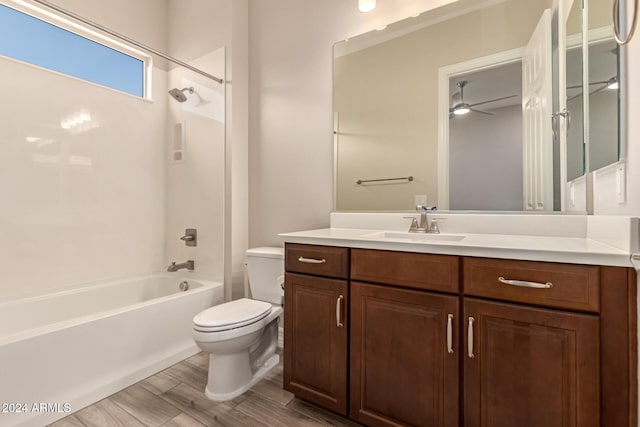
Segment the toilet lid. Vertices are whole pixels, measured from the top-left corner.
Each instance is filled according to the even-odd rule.
[[[210,332],[215,332],[238,328],[244,326],[254,323],[268,316],[272,309],[271,303],[243,298],[238,300],[217,305],[198,313],[193,320],[195,330]]]

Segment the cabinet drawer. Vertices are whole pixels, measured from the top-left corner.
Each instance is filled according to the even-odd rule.
[[[537,305],[594,312],[598,312],[600,307],[600,299],[599,266],[593,266],[522,261],[476,258],[462,258],[464,294]]]
[[[459,289],[458,281],[459,275],[458,256],[438,255],[390,251],[357,249],[352,249],[351,278],[355,280],[429,290],[457,293]]]
[[[348,278],[349,266],[349,249],[345,248],[324,246],[296,244],[285,244],[285,270],[289,272],[295,272],[328,277],[341,278]]]

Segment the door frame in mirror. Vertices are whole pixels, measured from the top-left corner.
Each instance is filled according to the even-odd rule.
[[[437,205],[440,210],[449,210],[449,163],[450,159],[449,152],[449,137],[450,79],[456,76],[512,63],[522,59],[524,48],[520,47],[479,58],[449,65],[439,68],[438,73],[438,158],[437,166],[438,170],[438,201]]]

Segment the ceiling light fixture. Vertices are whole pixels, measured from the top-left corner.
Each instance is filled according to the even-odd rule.
[[[452,113],[456,115],[463,115],[468,113],[471,111],[466,104],[462,104],[457,106],[453,109]]]
[[[376,5],[376,0],[358,0],[359,10],[362,12],[369,12],[375,9]]]
[[[607,85],[607,89],[615,90],[619,89],[619,83],[617,77],[615,77],[615,76],[608,80]]]

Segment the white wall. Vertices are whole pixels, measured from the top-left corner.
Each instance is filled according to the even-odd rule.
[[[94,10],[99,7],[100,22],[161,50],[185,62],[196,65],[200,59],[220,48],[225,47],[225,70],[221,74],[216,70],[207,69],[207,64],[203,65],[203,69],[215,75],[222,74],[225,78],[225,145],[223,149],[224,197],[218,201],[223,209],[224,220],[223,235],[209,236],[209,244],[214,240],[224,242],[222,258],[225,282],[226,298],[230,300],[235,289],[235,296],[239,296],[243,290],[244,254],[248,246],[248,48],[248,0],[148,0],[132,2],[123,1],[132,13],[122,13],[123,8],[114,6],[112,2],[97,4],[97,1],[87,2],[83,0],[65,0],[74,10],[91,17]],[[145,28],[169,28],[168,32],[157,37],[149,37],[142,33]],[[119,26],[112,17],[119,17],[127,22],[135,23],[137,27],[130,30],[127,25]],[[176,251],[181,247],[175,246],[166,256],[172,258],[186,255]],[[211,260],[220,254],[217,248],[207,255]],[[162,21],[155,17],[161,10],[164,14]],[[217,270],[208,269],[205,274],[217,274]],[[164,66],[164,61],[156,61]]]
[[[216,82],[180,67],[169,71],[169,85],[177,88],[194,87],[194,94],[186,93],[188,99],[184,103],[170,102],[166,130],[168,143],[165,158],[167,180],[165,264],[172,262],[182,263],[188,260],[196,261],[193,276],[210,280],[222,281],[224,276],[224,232],[225,118],[224,86]],[[225,76],[225,49],[221,48],[190,62],[195,66],[221,78]],[[180,238],[187,228],[196,228],[198,233],[197,247],[188,247]],[[179,162],[173,159],[176,140],[184,146]],[[183,132],[174,132],[177,124]]]
[[[206,257],[204,274],[219,276],[217,262],[222,262],[225,280],[226,298],[230,299],[235,289],[235,296],[239,296],[243,289],[244,253],[248,246],[248,33],[248,0],[146,0],[126,3],[126,9],[132,13],[122,13],[123,7],[114,7],[113,2],[99,4],[80,0],[66,0],[73,10],[90,17],[96,15],[100,17],[100,22],[161,50],[185,62],[198,66],[210,73],[225,78],[225,144],[222,150],[222,165],[217,164],[218,158],[212,160],[223,174],[224,198],[215,201],[223,208],[224,228],[217,228],[218,216],[212,216],[206,227],[210,232],[202,235],[205,246],[196,251],[195,257]],[[167,260],[179,261],[193,251],[184,254],[185,247],[172,240],[180,226],[167,224],[172,231],[167,242]],[[225,47],[225,69],[221,72],[209,69],[207,64],[201,62],[202,58],[221,47]],[[142,32],[147,28],[168,28],[167,32],[157,37],[149,37]],[[198,79],[193,74],[170,65],[172,72],[184,73]],[[175,214],[174,197],[169,195],[168,206]],[[163,14],[162,21],[155,16],[161,10]],[[116,17],[128,24],[119,26]],[[129,29],[129,23],[138,25]],[[217,182],[204,184],[216,186]],[[163,66],[165,61],[156,61]],[[200,268],[196,265],[196,275]]]
[[[176,21],[170,24],[171,32],[168,42],[169,52],[178,58],[188,62],[221,47],[225,47],[225,122],[224,176],[225,194],[221,202],[224,209],[224,252],[223,256],[226,300],[242,296],[243,289],[245,252],[248,247],[248,98],[248,0],[189,0],[185,8],[185,0],[169,0],[169,18]]]
[[[492,110],[496,115],[490,116],[474,113],[455,117],[450,120],[449,164],[450,170],[450,209],[459,210],[498,210],[517,211],[523,209],[522,130],[522,108],[517,105]]]
[[[449,2],[428,0],[389,0],[378,2],[378,7],[372,12],[365,14],[358,11],[356,1],[328,0],[320,2],[309,0],[259,0],[249,2],[250,84],[249,224],[249,246],[281,245],[276,233],[328,226],[333,203],[333,166],[332,45],[337,41]]]
[[[184,164],[168,162],[168,180],[166,262],[182,262],[193,258],[196,264],[193,275],[213,280],[222,280],[225,274],[225,212],[226,134],[227,130],[225,97],[228,87],[226,80],[228,54],[223,47],[231,43],[231,0],[168,0],[168,52],[173,56],[219,78],[225,79],[225,83],[220,84],[180,67],[171,66],[171,87],[184,87],[195,83],[197,92],[201,90],[207,93],[205,101],[191,105],[191,101],[181,104],[171,102],[169,127],[178,122],[185,122],[186,155]],[[196,228],[198,232],[198,247],[187,247],[179,238],[186,228]]]
[[[249,140],[249,31],[248,0],[232,0],[231,18],[232,24],[231,43],[227,45],[227,120],[226,181],[225,216],[226,220],[225,235],[225,270],[226,298],[230,299],[244,296],[244,272],[245,252],[248,247],[249,219],[249,179],[248,162]]]
[[[161,267],[164,236],[164,178],[163,157],[165,141],[164,121],[166,97],[152,102],[7,59],[0,59],[1,79],[0,90],[10,102],[3,102],[0,107],[4,125],[0,129],[0,207],[0,256],[4,276],[0,282],[0,297],[74,284],[157,271]],[[66,130],[61,127],[61,119],[82,111],[91,115],[90,129]],[[161,92],[166,86],[166,72],[154,69],[155,92]]]
[[[129,0],[111,0],[107,2],[80,0],[57,0],[52,3],[82,16],[151,47],[166,52],[168,38],[166,32],[168,21],[167,9],[169,0],[138,0],[134,2]]]
[[[230,43],[232,22],[229,18],[231,14],[232,0],[168,0],[168,26],[169,30],[167,44],[167,48],[169,53],[179,59],[188,62],[208,54],[217,49]]]
[[[166,96],[150,102],[75,79],[9,60],[0,59],[3,77],[0,89],[10,101],[0,106],[4,124],[0,130],[0,145],[4,152],[0,159],[0,237],[0,257],[3,267],[3,278],[0,282],[0,297],[45,290],[68,285],[156,271],[162,266],[164,231],[164,177],[163,158],[165,139],[163,118],[166,110]],[[144,0],[132,4],[125,0],[103,3],[61,0],[56,3],[125,34],[163,49],[165,43],[166,1]],[[90,129],[70,131],[60,128],[61,119],[82,111],[91,114]],[[166,72],[154,68],[153,93],[165,92]],[[147,16],[141,23],[139,16]],[[132,13],[121,13],[124,8]]]
[[[225,205],[227,151],[224,143],[225,125],[185,111],[166,94],[168,88],[183,85],[183,79],[213,88],[209,80],[173,65],[169,86],[166,61],[154,57],[153,103],[11,61],[0,60],[4,78],[0,88],[17,101],[0,106],[7,124],[0,132],[0,143],[6,153],[0,161],[3,186],[0,192],[0,204],[8,207],[2,211],[0,256],[7,265],[5,278],[0,283],[0,297],[14,294],[112,278],[165,270],[169,260],[181,261],[195,257],[197,264],[196,275],[221,279],[225,269],[223,217]],[[232,30],[227,18],[241,1],[169,0],[142,0],[133,3],[123,0],[108,3],[60,0],[57,4],[141,42],[220,76],[225,76],[224,55],[211,59],[211,53],[232,40]],[[173,123],[187,119],[187,150],[191,155],[183,165],[169,165],[167,147]],[[81,110],[89,111],[98,124],[88,132],[70,135],[61,130],[59,123],[64,116]],[[185,227],[199,227],[201,240],[196,252],[185,253],[180,237]],[[215,88],[222,94],[231,82]],[[28,142],[26,137],[40,137],[42,141]],[[236,86],[247,88],[246,78]],[[231,107],[221,105],[222,115]],[[246,114],[244,124],[233,124],[247,129]],[[165,247],[165,231],[170,238]]]

